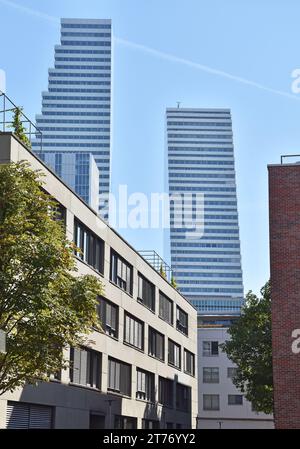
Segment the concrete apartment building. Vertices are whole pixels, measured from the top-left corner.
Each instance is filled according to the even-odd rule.
[[[246,400],[242,393],[233,385],[232,378],[234,377],[236,368],[221,349],[219,345],[225,342],[229,337],[227,332],[228,328],[220,325],[213,327],[198,327],[198,402],[199,406],[198,421],[198,429],[263,429],[274,428],[273,417],[262,413],[258,413],[253,410],[250,402]]]
[[[300,384],[299,380],[300,366],[300,351],[299,347],[300,327],[300,303],[299,299],[300,285],[299,259],[300,249],[300,169],[299,156],[293,158],[282,158],[281,164],[268,166],[269,178],[269,216],[270,250],[271,294],[272,302],[272,342],[273,364],[274,404],[275,427],[281,429],[300,429]]]
[[[32,152],[27,149],[12,133],[0,133],[0,163],[28,160],[33,169],[41,169],[45,174],[45,190],[59,202],[64,216],[67,236],[82,248],[82,255],[75,256],[80,274],[92,274],[98,276],[104,286],[104,296],[98,299],[104,332],[92,332],[90,346],[66,351],[72,362],[72,368],[61,372],[48,383],[40,383],[36,386],[26,386],[0,397],[0,428],[143,428],[195,428],[198,408],[197,377],[197,314],[195,308],[175,289],[117,233],[104,222],[96,213]],[[94,241],[93,258],[84,246],[85,240]]]

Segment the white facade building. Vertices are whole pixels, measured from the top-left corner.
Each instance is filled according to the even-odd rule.
[[[29,150],[11,133],[1,133],[0,138],[0,163],[16,162],[27,159],[33,169],[39,169],[45,174],[43,188],[58,201],[65,223],[67,237],[82,249],[82,254],[75,255],[79,274],[91,274],[99,277],[104,287],[104,295],[98,299],[103,332],[93,331],[89,336],[90,344],[79,349],[68,348],[64,354],[71,360],[71,367],[59,373],[49,382],[17,389],[0,397],[0,428],[178,428],[195,428],[198,409],[197,374],[197,314],[194,307],[116,232],[33,153]]]
[[[263,429],[274,428],[273,416],[253,411],[251,403],[248,402],[243,395],[233,384],[232,379],[236,368],[221,349],[219,345],[225,342],[229,338],[226,327],[198,327],[198,391],[199,397],[198,402],[199,406],[198,421],[197,427],[201,429]]]

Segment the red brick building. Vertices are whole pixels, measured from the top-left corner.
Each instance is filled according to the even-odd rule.
[[[296,340],[292,336],[293,331],[300,328],[300,164],[269,165],[269,199],[270,243],[271,291],[272,303],[272,328],[273,362],[275,414],[275,427],[290,429],[300,428],[300,354],[292,351],[292,343]]]

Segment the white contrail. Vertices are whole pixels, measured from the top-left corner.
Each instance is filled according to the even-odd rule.
[[[36,16],[37,17],[48,20],[48,21],[56,24],[56,26],[60,22],[58,18],[57,17],[46,14],[34,9],[20,5],[20,4],[13,2],[9,0],[0,0],[0,4],[1,2],[2,4],[13,8],[25,13]]]
[[[141,51],[146,52],[155,56],[171,62],[178,63],[203,71],[209,73],[219,76],[244,84],[279,95],[298,100],[300,100],[300,97],[281,90],[274,89],[256,82],[249,80],[245,78],[234,75],[227,72],[210,67],[187,59],[181,58],[171,54],[160,51],[144,45],[139,44],[120,38],[115,37],[116,43],[130,47]]]
[[[147,46],[123,39],[122,38],[114,37],[115,44],[123,45],[141,51],[171,62],[180,64],[208,73],[218,76],[265,91],[299,101],[300,97],[287,92],[271,88],[251,80],[217,69],[183,58],[151,48]],[[61,21],[57,17],[49,15],[28,7],[23,6],[10,0],[0,0],[0,4],[4,4],[20,11],[46,20],[56,25]]]

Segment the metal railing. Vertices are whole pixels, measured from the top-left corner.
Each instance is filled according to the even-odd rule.
[[[16,110],[20,110],[20,122],[23,126],[24,130],[23,134],[27,137],[31,147],[34,139],[36,150],[42,150],[43,140],[42,132],[39,129],[23,112],[21,108],[14,104],[12,100],[4,93],[0,89],[0,132],[14,132],[13,122]]]
[[[286,158],[290,158],[294,157],[298,158],[298,162],[296,163],[300,163],[300,154],[289,154],[287,155],[281,155],[280,160],[281,158],[281,164],[284,164],[284,159]]]
[[[167,281],[171,283],[172,276],[173,274],[172,269],[154,250],[141,250],[137,252],[149,263],[150,263],[155,270],[160,273],[163,272],[165,275]]]

